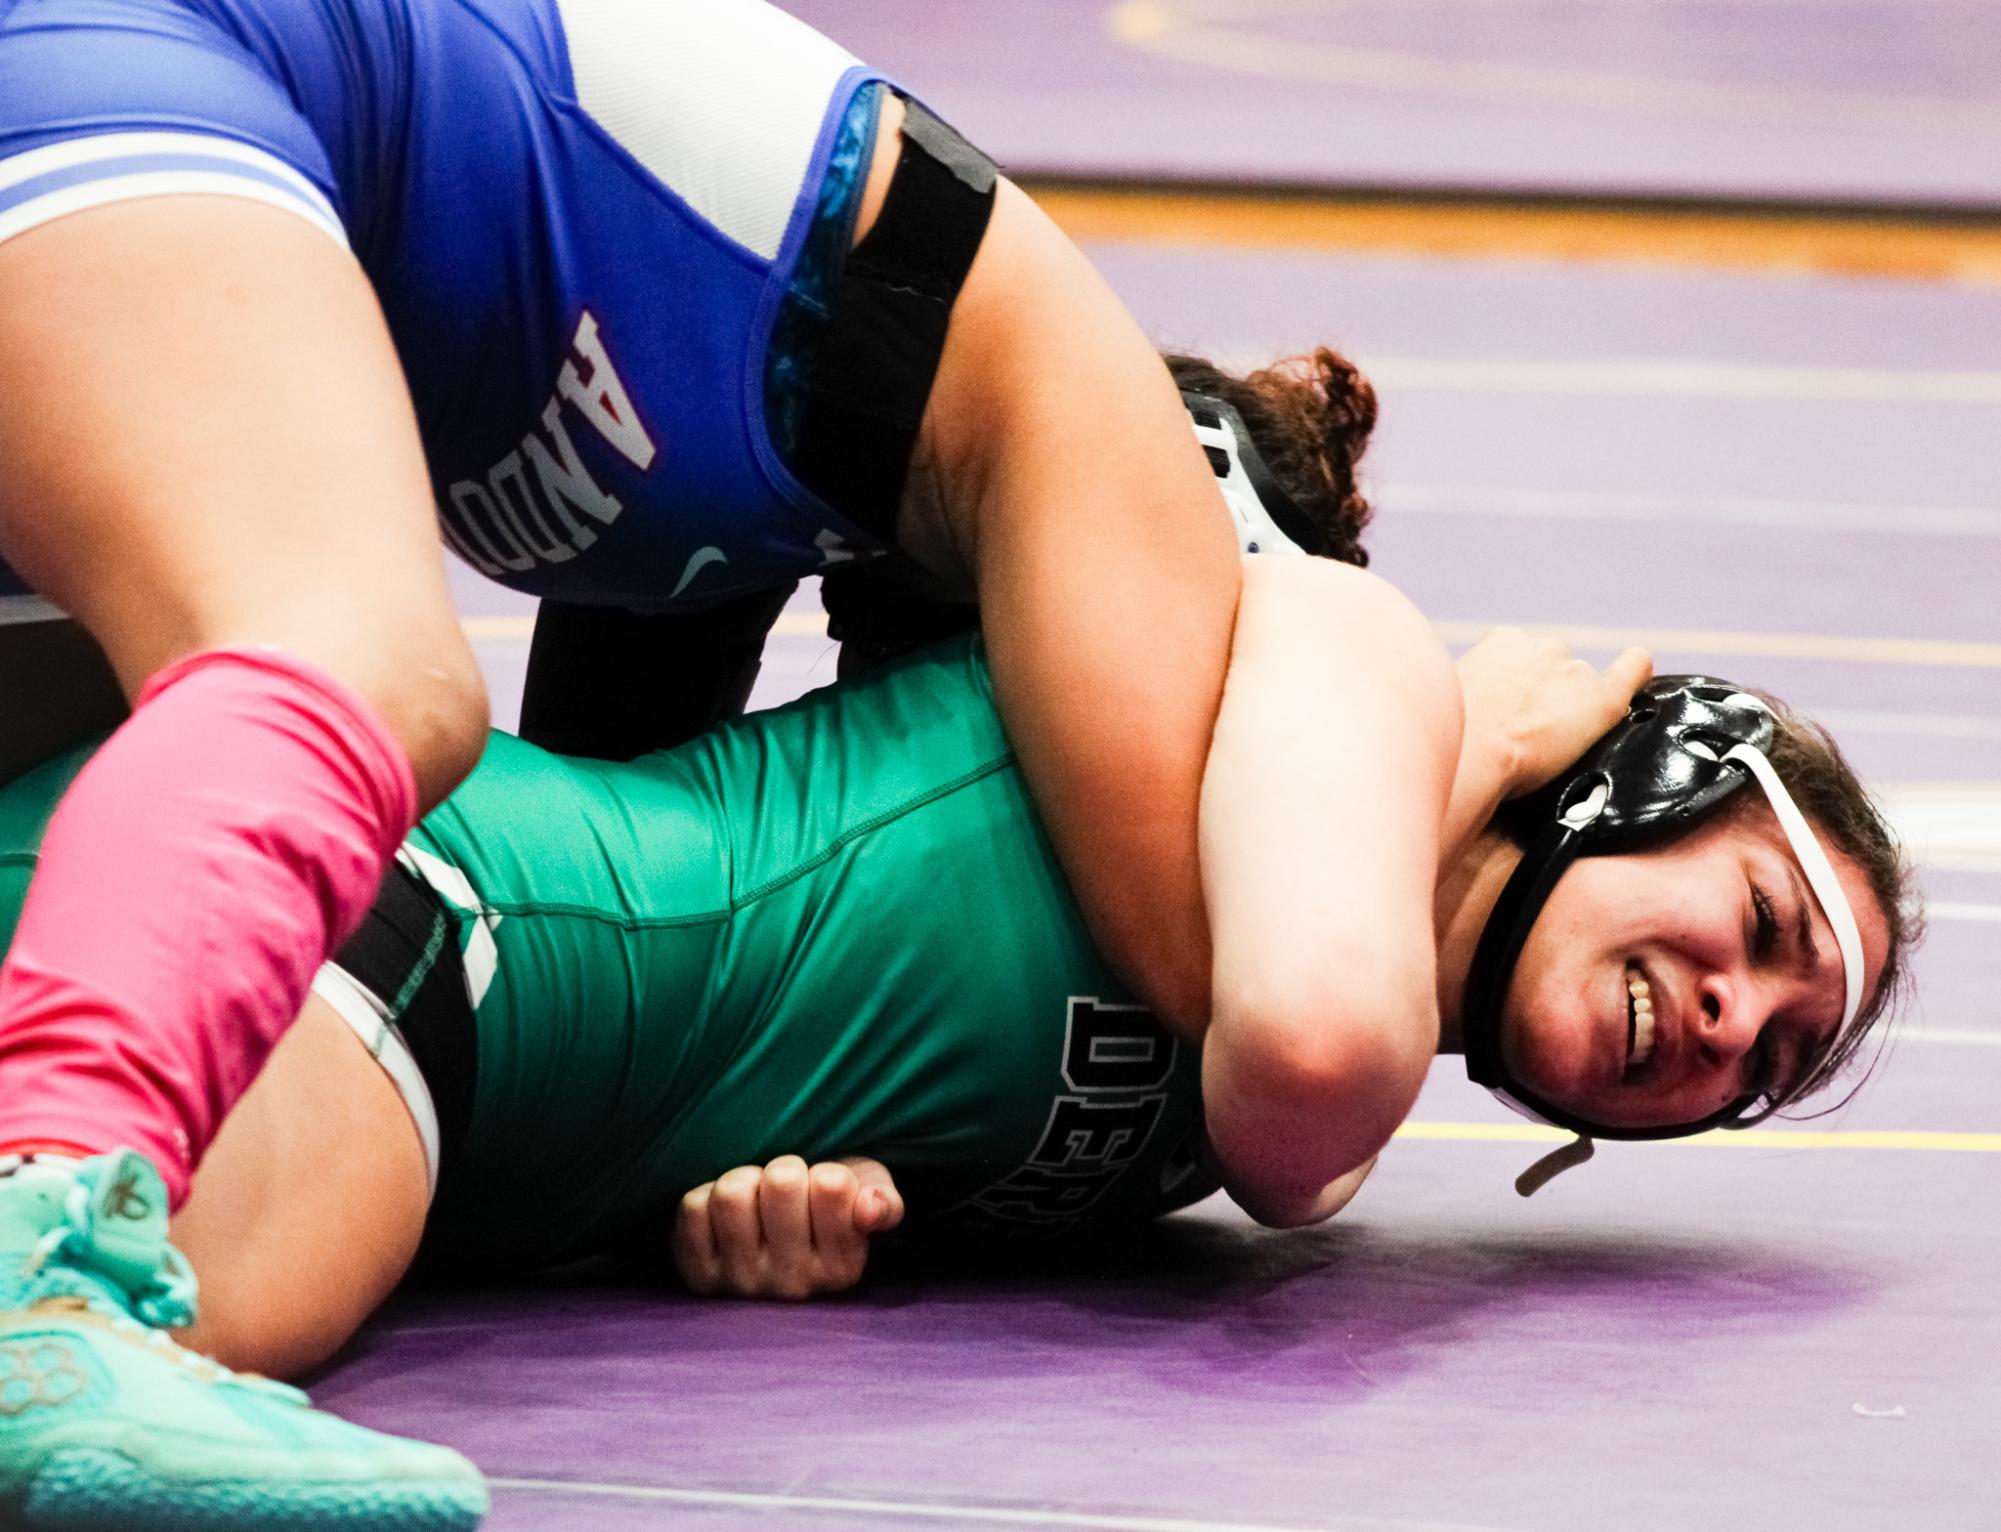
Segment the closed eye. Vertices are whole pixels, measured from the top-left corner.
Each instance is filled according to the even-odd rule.
[[[1780,1026],[1768,1020],[1760,1029],[1756,1044],[1745,1057],[1742,1089],[1746,1095],[1761,1096],[1775,1103],[1782,1098],[1781,1079],[1783,1064],[1781,1057]],[[1750,880],[1752,923],[1749,947],[1753,962],[1766,966],[1775,960],[1780,940],[1781,927],[1775,900],[1760,884]]]
[[[1753,882],[1751,892],[1754,919],[1751,949],[1753,958],[1761,963],[1770,961],[1776,949],[1780,929],[1774,901],[1761,887]]]

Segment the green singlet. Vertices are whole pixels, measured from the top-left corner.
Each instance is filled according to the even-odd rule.
[[[913,1223],[1034,1232],[1148,1217],[1194,1201],[1217,1185],[1195,1162],[1201,1123],[1199,1051],[1173,1039],[1113,978],[1093,949],[996,717],[981,645],[971,636],[627,766],[565,759],[497,733],[475,773],[411,835],[406,856],[454,909],[475,1010],[477,1070],[468,1142],[452,1146],[426,1244],[449,1265],[528,1268],[664,1235],[680,1195],[731,1168],[794,1152],[814,1160],[853,1152],[881,1158],[904,1190]],[[83,757],[72,755],[0,791],[0,934],[10,936],[44,822]]]

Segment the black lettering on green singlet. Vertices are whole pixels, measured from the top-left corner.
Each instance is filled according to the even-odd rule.
[[[1175,1040],[1165,1032],[1151,1012],[1140,1005],[1104,1003],[1094,997],[1070,997],[1063,1068],[1064,1080],[1072,1090],[1087,1093],[1143,1091],[1160,1089],[1171,1075],[1175,1057]]]
[[[1145,1007],[1074,995],[1068,999],[1061,1077],[1069,1092],[1056,1095],[1043,1131],[1028,1161],[962,1205],[980,1220],[1008,1228],[1054,1232],[1072,1224],[1142,1155],[1168,1104],[1165,1088],[1173,1073],[1180,1045]]]
[[[1056,1097],[1051,1116],[1031,1163],[1067,1169],[1129,1164],[1149,1139],[1167,1099],[1159,1094],[1133,1099],[1087,1100],[1069,1096]]]

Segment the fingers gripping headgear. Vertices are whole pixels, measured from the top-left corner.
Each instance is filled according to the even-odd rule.
[[[1263,459],[1239,410],[1216,396],[1184,391],[1182,397],[1191,415],[1195,434],[1216,476],[1243,553],[1299,553],[1323,555],[1331,552],[1325,539],[1310,518],[1282,488]]]
[[[1501,1046],[1501,1018],[1513,972],[1526,938],[1556,882],[1579,856],[1632,852],[1663,843],[1708,817],[1747,781],[1756,781],[1768,798],[1835,934],[1846,974],[1845,1032],[1860,1008],[1863,963],[1856,924],[1826,855],[1767,759],[1778,726],[1766,703],[1726,682],[1699,675],[1658,676],[1638,693],[1626,717],[1560,778],[1503,811],[1526,846],[1481,935],[1469,974],[1462,1015],[1468,1074],[1518,1112],[1588,1137],[1655,1140],[1745,1123],[1755,1113],[1758,1097],[1742,1097],[1700,1121],[1646,1128],[1610,1127],[1583,1120],[1543,1100],[1508,1073]]]

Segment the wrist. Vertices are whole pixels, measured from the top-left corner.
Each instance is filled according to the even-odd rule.
[[[1440,866],[1449,864],[1484,829],[1514,790],[1516,754],[1501,734],[1469,724],[1464,734],[1441,833]]]

